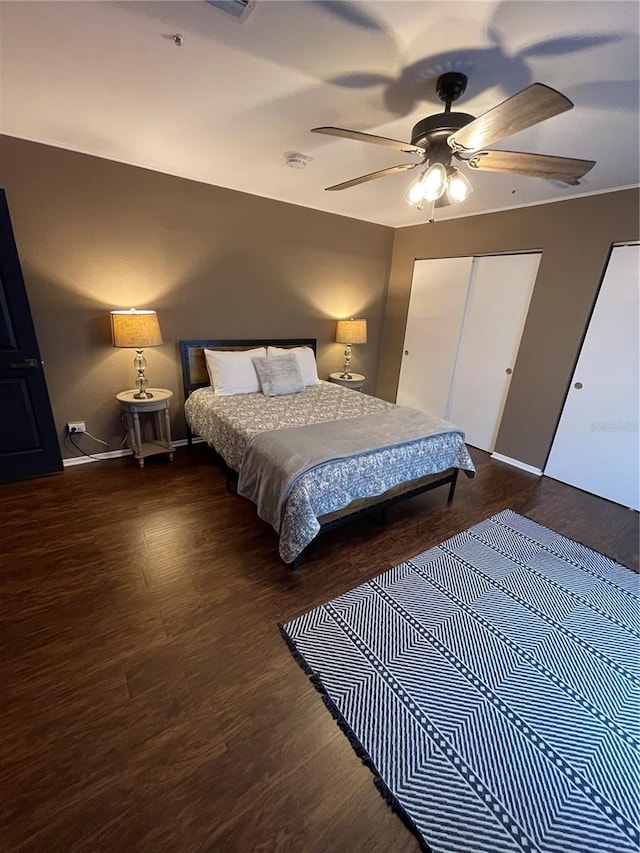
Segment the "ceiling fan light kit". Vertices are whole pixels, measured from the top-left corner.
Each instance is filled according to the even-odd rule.
[[[447,203],[453,205],[464,201],[473,190],[469,181],[456,167],[450,166],[447,170],[441,163],[434,163],[414,182],[410,186],[406,196],[407,202],[421,210],[424,202],[436,202],[446,194]]]
[[[396,165],[325,188],[330,191],[342,190],[395,173],[427,165],[420,177],[412,183],[405,195],[407,201],[421,210],[424,201],[441,204],[456,204],[465,200],[473,190],[465,175],[452,165],[453,158],[475,170],[517,174],[559,181],[574,186],[595,165],[595,161],[520,152],[481,150],[495,142],[571,109],[573,103],[561,93],[543,84],[534,83],[499,104],[477,118],[469,114],[451,111],[451,106],[466,90],[467,76],[459,72],[448,72],[439,77],[436,86],[437,95],[445,104],[445,112],[425,117],[413,127],[410,143],[353,130],[333,127],[313,127],[314,132],[386,146],[402,152],[422,156],[421,162]]]

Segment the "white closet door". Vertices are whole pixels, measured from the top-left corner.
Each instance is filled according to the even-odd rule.
[[[639,397],[639,288],[640,246],[624,246],[613,249],[572,380],[545,471],[546,475],[634,509],[639,509],[639,456],[638,433]]]
[[[419,409],[439,417],[444,417],[453,373],[473,258],[423,259],[415,262],[397,397],[397,403]]]
[[[474,260],[469,297],[446,417],[465,431],[466,443],[492,453],[494,448],[541,257],[540,253],[480,257]]]

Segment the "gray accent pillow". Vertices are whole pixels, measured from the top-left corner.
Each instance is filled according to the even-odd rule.
[[[263,394],[267,396],[276,396],[297,393],[306,389],[299,363],[294,353],[292,353],[269,357],[255,356],[252,360],[261,383]]]

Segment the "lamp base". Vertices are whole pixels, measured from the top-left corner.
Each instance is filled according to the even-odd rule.
[[[134,399],[149,399],[153,397],[152,393],[146,391],[148,381],[145,375],[146,361],[143,355],[143,349],[136,349],[136,356],[134,360],[134,365],[137,370],[136,387],[138,388],[138,392],[133,395]]]
[[[342,379],[352,379],[352,376],[350,372],[351,350],[351,345],[347,344],[345,348],[344,355],[343,372],[340,377]]]

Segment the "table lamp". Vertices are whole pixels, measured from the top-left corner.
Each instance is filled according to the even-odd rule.
[[[339,320],[337,324],[335,340],[339,343],[344,343],[345,345],[343,372],[340,378],[347,379],[353,378],[350,372],[351,350],[351,346],[355,344],[365,344],[367,341],[367,321],[363,319],[350,319],[348,320]]]
[[[137,310],[133,308],[129,310],[117,310],[111,311],[111,320],[113,344],[115,347],[132,348],[136,350],[134,365],[137,370],[136,386],[139,391],[134,395],[134,399],[148,399],[154,396],[145,390],[149,382],[145,375],[146,362],[143,355],[143,348],[162,345],[163,341],[156,313],[154,310]]]

